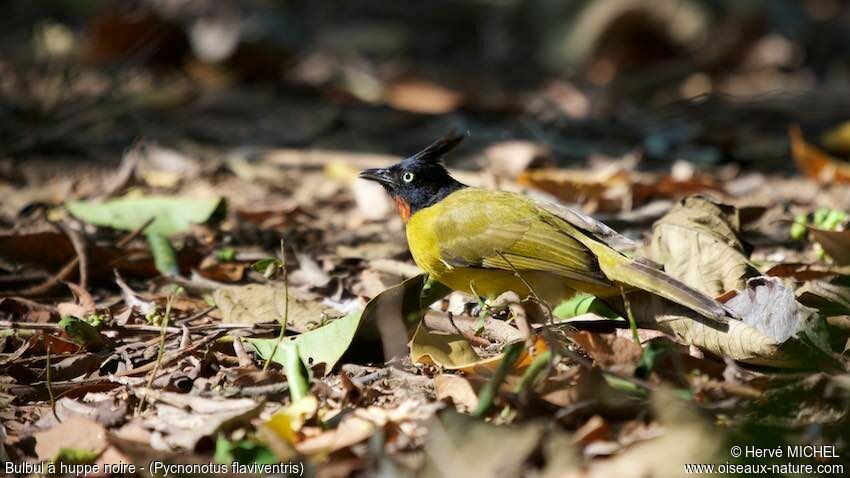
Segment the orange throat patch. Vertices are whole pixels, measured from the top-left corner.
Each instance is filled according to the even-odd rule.
[[[394,197],[395,204],[399,214],[405,224],[407,223],[410,217],[411,213],[410,204],[401,197]]]

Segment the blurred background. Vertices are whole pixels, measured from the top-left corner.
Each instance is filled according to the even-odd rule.
[[[89,174],[102,173],[104,166],[117,168],[125,152],[142,142],[168,146],[208,165],[237,153],[250,159],[271,147],[409,155],[454,126],[472,134],[451,164],[464,168],[488,168],[512,177],[537,164],[599,170],[599,165],[613,159],[621,169],[669,172],[685,193],[722,188],[698,173],[709,170],[722,181],[738,177],[742,171],[788,174],[797,170],[789,153],[789,129],[800,125],[803,137],[825,144],[839,157],[850,150],[850,131],[838,128],[850,115],[850,28],[850,4],[836,0],[651,0],[458,0],[417,3],[372,1],[48,0],[7,2],[0,30],[0,178],[17,184],[37,182],[90,164]],[[594,189],[601,180],[570,175],[562,179],[575,187]],[[172,158],[159,158],[163,168],[186,174],[188,166]],[[532,175],[524,182],[552,193],[564,184],[548,184]],[[592,212],[605,211],[601,200],[586,207]],[[587,204],[587,196],[560,198]]]

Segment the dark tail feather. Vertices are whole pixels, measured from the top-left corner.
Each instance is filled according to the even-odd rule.
[[[691,309],[706,317],[725,323],[729,320],[730,315],[726,308],[718,301],[663,272],[640,262],[623,258],[630,263],[626,266],[633,271],[629,276],[633,279],[629,285],[651,292]]]

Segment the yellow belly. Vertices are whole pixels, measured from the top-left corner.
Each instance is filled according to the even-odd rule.
[[[507,291],[514,291],[523,299],[532,295],[525,283],[510,271],[462,268],[446,269],[428,271],[430,275],[440,282],[455,290],[480,296],[488,299],[492,299]],[[541,300],[554,305],[572,296],[575,292],[562,277],[545,272],[523,271],[522,278],[529,283]]]

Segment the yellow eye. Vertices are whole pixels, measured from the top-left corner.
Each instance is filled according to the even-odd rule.
[[[414,178],[414,174],[411,172],[405,172],[402,177],[403,181],[406,183],[410,183]]]

